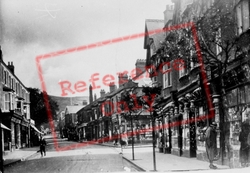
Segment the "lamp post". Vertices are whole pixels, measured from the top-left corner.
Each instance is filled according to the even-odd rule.
[[[134,140],[133,127],[133,118],[130,110],[130,117],[131,125],[131,129],[132,143],[132,158],[134,161]]]
[[[2,121],[2,111],[0,107],[0,171],[3,173],[4,172],[3,163],[3,150],[2,147],[3,149],[2,142],[2,129],[1,125]]]
[[[154,171],[156,171],[156,164],[155,149],[155,122],[154,113],[153,115],[151,110],[150,109],[150,113],[152,121],[152,131],[153,145],[153,161]]]

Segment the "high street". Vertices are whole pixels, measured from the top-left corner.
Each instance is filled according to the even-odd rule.
[[[70,172],[74,173],[79,172],[120,172],[131,171],[135,172],[137,170],[125,160],[122,157],[114,148],[103,146],[97,145],[93,145],[85,146],[81,148],[76,148],[71,150],[61,151],[59,152],[54,149],[54,145],[50,143],[47,147],[47,152],[45,157],[41,157],[40,152],[34,155],[27,160],[12,165],[5,168],[6,173],[35,172],[45,172],[49,173],[54,172]],[[58,145],[61,147],[76,143],[75,142],[65,141],[60,141]]]

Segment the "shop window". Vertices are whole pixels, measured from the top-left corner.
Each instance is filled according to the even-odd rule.
[[[241,127],[242,121],[242,115],[245,115],[247,109],[243,107],[236,106],[228,109],[228,112],[230,124],[230,140],[232,145],[239,145],[239,135]]]

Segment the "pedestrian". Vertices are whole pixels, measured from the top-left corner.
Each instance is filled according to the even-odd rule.
[[[41,157],[43,157],[43,153],[45,157],[46,155],[46,147],[45,149],[46,145],[46,141],[44,137],[43,138],[41,134],[40,137],[40,142],[39,140],[40,145],[40,149]]]
[[[242,123],[242,126],[241,131],[239,135],[240,147],[240,152],[239,150],[240,156],[240,160],[242,168],[243,167],[247,167],[248,165],[249,153],[248,136],[249,133],[248,124],[244,123]]]
[[[125,132],[124,130],[123,133],[121,135],[120,146],[121,144],[121,155],[123,152],[123,148],[125,148],[128,144],[128,138],[126,133]]]
[[[207,127],[205,140],[206,144],[205,143],[206,148],[207,156],[210,163],[209,167],[212,169],[217,169],[217,168],[214,164],[213,166],[213,161],[214,161],[217,155],[217,149],[216,138],[217,134],[216,130],[217,126],[216,122],[212,122],[210,126],[208,128]]]
[[[114,144],[115,146],[118,145],[118,132],[116,130],[114,133],[113,139],[114,137]]]

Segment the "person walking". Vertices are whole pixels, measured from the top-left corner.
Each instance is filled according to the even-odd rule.
[[[123,133],[121,135],[121,139],[120,143],[121,147],[121,155],[123,152],[123,148],[125,148],[128,144],[128,137],[126,133],[125,132],[124,130]]]
[[[216,122],[212,122],[210,126],[207,128],[206,132],[205,145],[208,159],[210,163],[209,167],[212,169],[217,169],[217,168],[214,164],[213,166],[213,161],[214,161],[217,154],[217,150],[216,139],[217,134],[216,130],[217,126]]]
[[[46,145],[46,141],[44,137],[43,138],[41,134],[40,137],[40,142],[39,140],[40,145],[40,149],[41,157],[43,157],[43,153],[45,157],[46,155],[46,147],[45,149]]]
[[[113,140],[114,138],[114,144],[115,146],[118,145],[118,136],[119,138],[118,133],[116,130],[114,133]]]
[[[248,167],[249,152],[249,148],[250,146],[248,144],[248,139],[249,131],[248,124],[244,123],[242,123],[242,126],[241,131],[239,135],[240,147],[240,152],[239,150],[240,156],[240,160],[242,168],[243,167]]]

